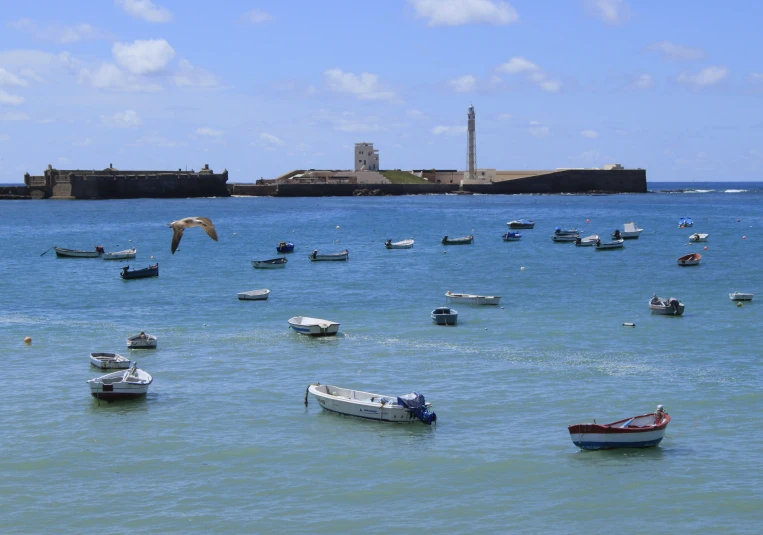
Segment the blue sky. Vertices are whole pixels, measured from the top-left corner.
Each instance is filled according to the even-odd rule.
[[[450,0],[320,1],[83,0],[76,2],[7,2],[0,14],[0,182],[20,183],[24,173],[39,174],[49,163],[58,168],[103,168],[111,164],[122,169],[228,168],[231,182],[250,182],[302,168],[346,169],[352,167],[354,142],[369,141],[379,149],[382,169],[464,169],[466,162],[466,109],[473,103],[477,113],[477,166],[502,169],[550,169],[558,167],[598,167],[610,162],[647,169],[648,181],[763,180],[763,38],[758,26],[763,17],[763,3],[751,1],[719,2],[627,0]]]

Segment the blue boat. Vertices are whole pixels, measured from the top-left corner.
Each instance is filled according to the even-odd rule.
[[[519,241],[522,237],[522,233],[520,232],[516,232],[510,231],[501,236],[503,237],[503,241]]]
[[[288,253],[292,253],[294,250],[294,244],[291,242],[286,242],[282,241],[278,244],[277,248],[277,252],[281,254]]]
[[[680,228],[693,227],[693,222],[691,218],[687,217],[684,217],[680,218],[678,227]]]

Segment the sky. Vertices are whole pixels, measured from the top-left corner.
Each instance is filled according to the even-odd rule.
[[[751,0],[720,2],[637,0],[281,0],[79,0],[75,2],[33,0],[5,3],[0,13],[0,183],[21,183],[25,172],[38,176],[49,164],[58,169],[200,169],[206,163],[216,171],[229,170],[229,182],[250,183],[260,178],[273,178],[294,169],[351,169],[355,142],[371,142],[379,150],[381,169],[465,169],[467,107],[476,107],[477,167],[507,170],[600,167],[611,162],[647,170],[647,181],[763,181],[763,31],[763,3]]]

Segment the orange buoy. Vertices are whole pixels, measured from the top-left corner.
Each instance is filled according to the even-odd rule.
[[[706,246],[705,245],[704,250],[708,250],[708,247]]]
[[[590,223],[590,219],[586,219],[586,223]]]
[[[27,337],[24,338],[24,343],[27,345],[31,345],[32,341],[32,338],[27,336]]]

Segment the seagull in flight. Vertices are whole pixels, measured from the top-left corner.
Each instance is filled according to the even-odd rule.
[[[203,217],[188,217],[171,222],[171,223],[167,225],[173,229],[173,234],[171,246],[172,255],[177,249],[185,229],[193,227],[201,227],[213,240],[218,241],[216,230],[210,219]]]

